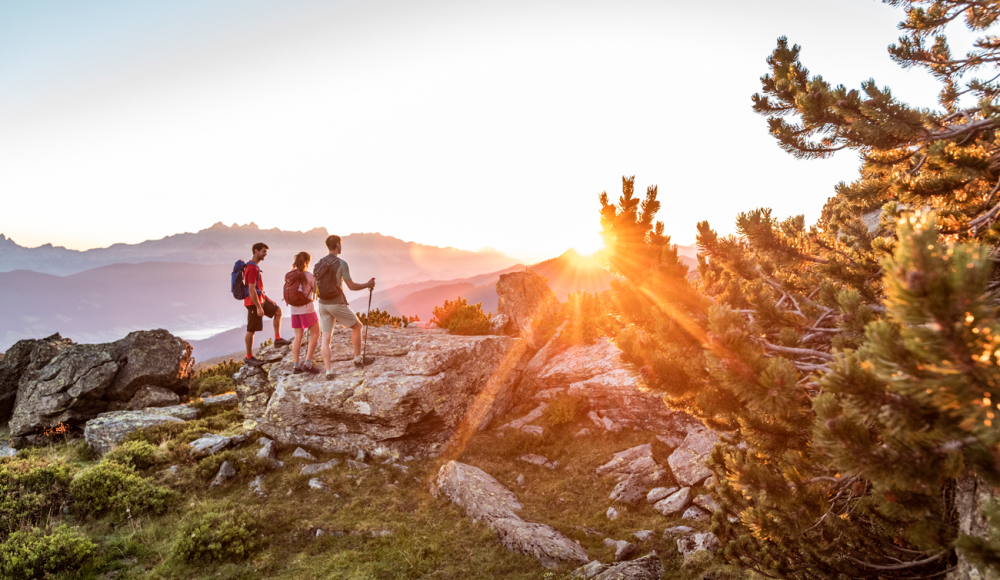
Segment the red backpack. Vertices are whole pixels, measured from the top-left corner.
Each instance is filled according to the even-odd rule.
[[[285,275],[283,290],[284,301],[289,305],[294,306],[305,306],[311,301],[305,293],[299,287],[307,285],[307,280],[305,274],[297,269],[294,269]]]

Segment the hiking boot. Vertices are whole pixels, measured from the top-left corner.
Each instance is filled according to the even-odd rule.
[[[306,372],[305,368],[299,367],[294,367],[292,371],[292,374],[301,374]]]
[[[364,356],[363,362],[360,356],[354,359],[354,365],[359,367],[364,366],[371,365],[374,361],[374,356]]]
[[[318,374],[322,371],[310,363],[305,363],[299,368],[303,372],[307,372],[313,374]]]
[[[273,342],[273,346],[279,347],[284,346],[291,344],[291,341],[287,339],[283,338],[276,340]]]
[[[253,367],[260,367],[265,363],[255,357],[251,357],[244,360],[244,364]]]
[[[326,381],[327,380],[332,380],[334,379],[336,375],[332,372],[326,372],[324,377]]]

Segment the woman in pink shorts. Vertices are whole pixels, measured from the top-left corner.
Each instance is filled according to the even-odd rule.
[[[311,363],[314,355],[320,333],[319,328],[319,319],[315,307],[315,279],[313,274],[307,271],[311,261],[311,255],[306,252],[300,252],[295,256],[293,268],[305,274],[306,283],[300,285],[300,289],[310,301],[302,306],[290,306],[294,338],[292,349],[294,364],[293,374],[298,374],[306,372],[315,374],[321,372]],[[304,329],[309,330],[309,338],[305,361],[300,363],[300,351]]]

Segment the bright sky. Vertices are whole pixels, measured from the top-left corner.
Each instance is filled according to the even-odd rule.
[[[803,213],[813,222],[838,181],[855,179],[858,161],[850,151],[826,161],[797,161],[780,150],[750,106],[778,35],[803,46],[803,63],[829,81],[855,88],[871,76],[907,102],[934,107],[938,86],[922,71],[902,71],[890,61],[885,47],[896,40],[901,11],[872,0],[724,0],[715,2],[546,0],[452,1],[173,0],[169,2],[127,0],[0,2],[0,232],[29,247],[49,243],[80,249],[130,243],[208,227],[218,220],[300,231],[322,226],[336,233],[377,232],[423,243],[469,249],[491,246],[523,260],[541,260],[595,240],[599,228],[597,195],[604,190],[617,199],[623,174],[637,175],[637,190],[658,183],[666,230],[678,244],[694,243],[696,221],[707,219],[720,233],[731,233],[736,213],[767,205],[781,217]]]

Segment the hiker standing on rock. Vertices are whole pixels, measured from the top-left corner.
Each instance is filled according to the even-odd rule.
[[[284,296],[291,309],[291,315],[294,337],[292,349],[294,366],[292,374],[300,374],[304,372],[316,374],[321,371],[311,364],[319,337],[319,319],[315,307],[315,279],[313,274],[307,271],[311,260],[311,255],[306,252],[299,252],[294,259],[293,270],[286,275],[285,279]],[[309,331],[308,344],[305,361],[300,363],[300,351],[305,328]]]
[[[273,319],[274,341],[274,346],[285,346],[291,342],[280,337],[281,316],[282,312],[280,307],[266,296],[263,289],[262,272],[259,267],[259,263],[265,259],[268,251],[268,246],[261,242],[252,245],[253,257],[246,265],[244,269],[244,281],[249,293],[244,300],[244,304],[248,311],[247,320],[247,331],[245,336],[246,354],[245,364],[252,366],[262,366],[264,362],[254,357],[252,352],[254,333],[263,330],[263,320],[265,316]]]
[[[321,351],[327,378],[332,378],[330,343],[335,323],[351,329],[354,359],[354,365],[359,366],[370,364],[374,358],[368,357],[361,358],[361,340],[362,324],[357,316],[349,306],[342,287],[344,282],[350,290],[358,291],[375,288],[375,279],[371,278],[366,284],[357,284],[352,280],[347,262],[337,257],[342,251],[341,236],[331,235],[325,241],[329,254],[318,261],[314,269],[319,299],[319,313],[322,336]]]

